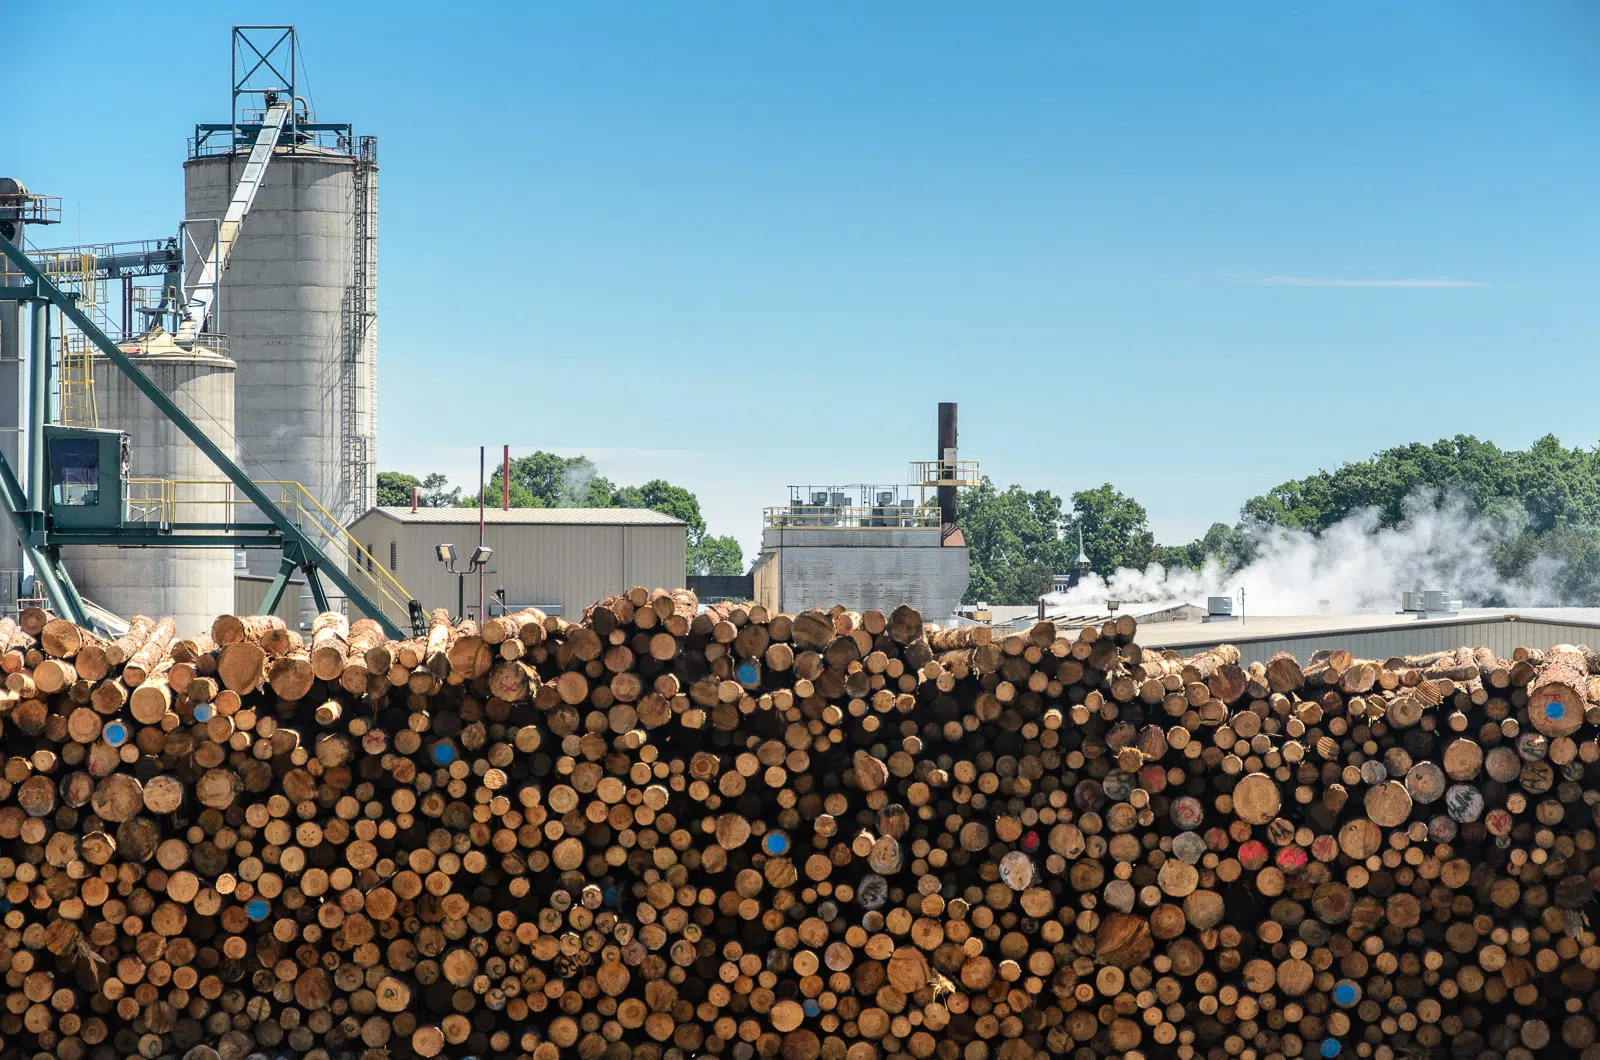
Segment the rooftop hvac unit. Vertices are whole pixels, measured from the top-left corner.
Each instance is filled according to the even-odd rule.
[[[1452,593],[1447,591],[1427,591],[1423,594],[1424,600],[1424,610],[1430,614],[1453,614],[1460,608],[1460,602],[1452,598]]]
[[[839,507],[845,507],[848,503],[848,495],[844,492],[833,492],[829,502],[832,506]]]
[[[1422,612],[1427,610],[1425,599],[1426,594],[1420,591],[1406,591],[1401,593],[1401,612]]]
[[[824,525],[823,516],[827,503],[827,491],[812,491],[809,496],[809,506],[805,507],[800,517],[794,520],[795,525],[806,526],[819,526]]]
[[[1230,596],[1208,596],[1207,601],[1207,611],[1206,622],[1231,621],[1234,617],[1233,610],[1234,598]]]
[[[879,490],[876,495],[878,505],[883,506],[889,506],[893,504],[895,496],[894,491],[890,490]]]

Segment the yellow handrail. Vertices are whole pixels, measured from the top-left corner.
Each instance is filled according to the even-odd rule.
[[[324,548],[330,546],[345,558],[349,575],[364,574],[376,590],[384,605],[397,608],[400,616],[406,615],[412,596],[374,556],[299,482],[290,480],[266,480],[255,483],[265,490],[276,489],[279,507],[302,529],[309,527],[324,538]],[[255,509],[253,502],[233,495],[233,483],[222,479],[167,479],[130,477],[126,482],[128,519],[143,522],[176,523],[179,506],[222,506],[224,513],[221,519],[193,518],[190,522],[231,522],[234,509],[241,507]],[[207,487],[223,490],[222,497],[179,496],[180,490],[199,490]]]

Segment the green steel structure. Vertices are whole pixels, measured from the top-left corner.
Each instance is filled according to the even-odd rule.
[[[59,288],[18,247],[0,235],[0,252],[25,278],[21,286],[0,287],[0,299],[18,300],[32,307],[32,337],[26,491],[4,455],[0,452],[0,498],[41,586],[57,613],[82,625],[92,624],[81,598],[61,560],[61,546],[188,547],[268,548],[282,551],[280,568],[260,609],[263,615],[274,611],[293,572],[301,570],[319,608],[329,607],[322,577],[332,581],[358,609],[377,620],[391,638],[407,636],[374,600],[210,438]],[[154,530],[148,523],[129,521],[123,497],[126,477],[123,456],[125,437],[121,432],[68,427],[50,423],[49,309],[53,305],[168,418],[265,517],[265,522],[168,523]],[[417,601],[407,602],[414,622],[423,613]]]

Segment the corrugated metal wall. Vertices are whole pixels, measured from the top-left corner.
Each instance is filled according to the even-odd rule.
[[[754,600],[775,615],[781,610],[780,603],[781,555],[776,552],[763,553],[752,570],[754,586]]]
[[[234,596],[233,613],[239,615],[251,615],[256,614],[265,598],[272,579],[259,576],[235,575],[234,580]],[[299,629],[301,620],[300,607],[300,593],[304,586],[304,579],[292,579],[274,612],[290,629]]]
[[[1492,620],[1484,621],[1347,632],[1316,632],[1262,640],[1241,639],[1248,627],[1235,627],[1235,635],[1206,644],[1184,644],[1174,648],[1187,656],[1219,643],[1237,644],[1245,662],[1265,661],[1279,652],[1289,651],[1303,662],[1318,649],[1346,649],[1358,658],[1377,659],[1451,649],[1463,646],[1486,647],[1505,659],[1518,647],[1531,647],[1544,650],[1561,643],[1600,645],[1600,628],[1527,620],[1516,621]],[[1161,648],[1159,624],[1140,628],[1137,639],[1144,647]]]
[[[486,597],[504,586],[508,603],[526,605],[559,604],[570,619],[594,602],[637,585],[653,588],[681,588],[685,585],[686,531],[682,525],[586,525],[488,524],[484,542],[495,551],[485,575]],[[387,565],[394,547],[394,577],[427,608],[444,607],[456,611],[458,582],[436,558],[435,547],[442,542],[456,545],[457,566],[465,566],[477,542],[477,526],[464,524],[446,526],[397,522],[379,515],[367,515],[350,530],[378,561]],[[478,594],[477,576],[467,577],[467,612],[475,617]],[[403,623],[405,615],[390,616]]]

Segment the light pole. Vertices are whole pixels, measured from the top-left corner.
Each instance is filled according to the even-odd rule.
[[[464,618],[465,592],[465,579],[467,575],[478,572],[485,566],[492,555],[493,549],[484,545],[479,545],[472,554],[465,569],[458,569],[455,565],[456,554],[453,544],[437,544],[436,549],[437,558],[445,565],[446,572],[458,576],[458,607],[457,622]]]

